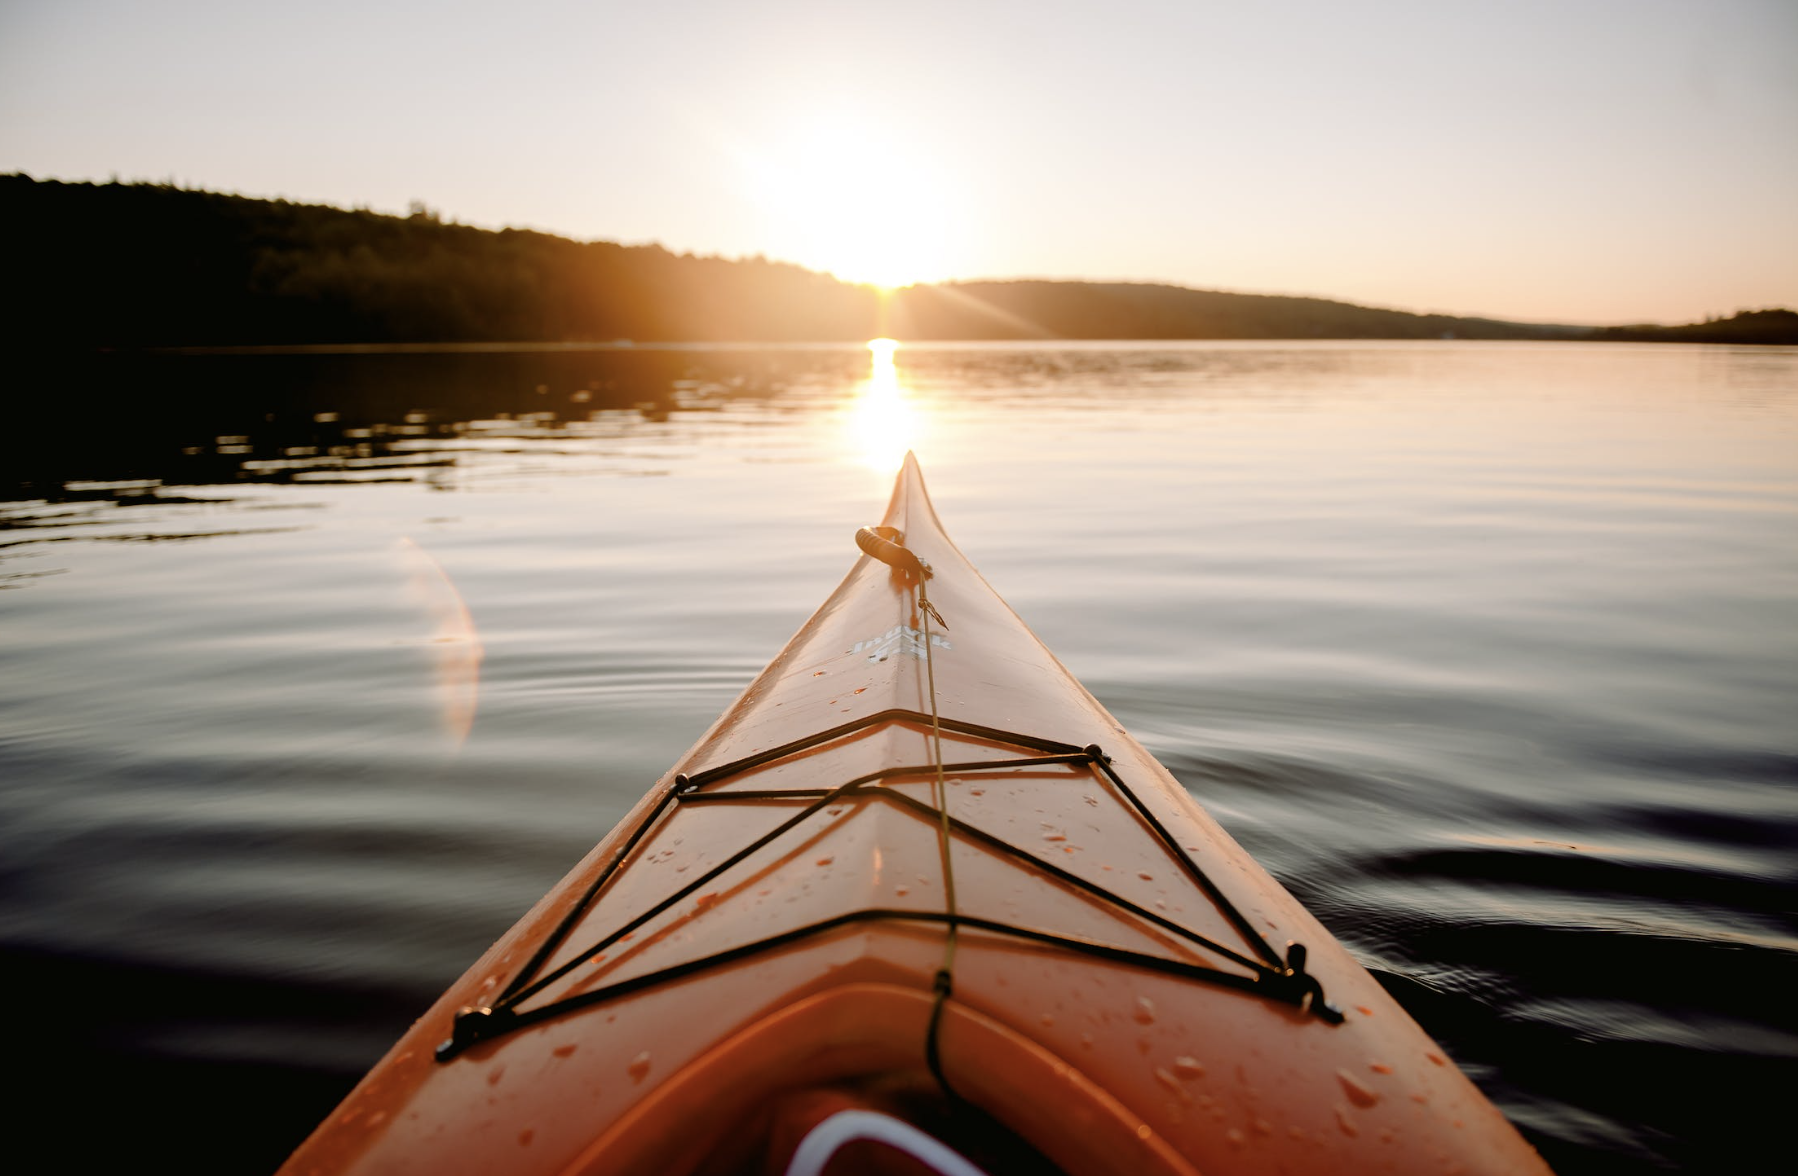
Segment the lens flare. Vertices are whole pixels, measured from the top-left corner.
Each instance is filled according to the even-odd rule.
[[[410,589],[412,597],[430,619],[434,631],[430,637],[441,716],[445,732],[454,747],[460,748],[468,737],[478,705],[483,647],[463,598],[441,565],[420,545],[408,537],[400,540],[400,550],[410,572]]]

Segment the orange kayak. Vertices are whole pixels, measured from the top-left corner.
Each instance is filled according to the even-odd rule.
[[[943,1174],[1546,1173],[1535,1152],[1358,963],[1224,832],[1046,649],[946,537],[909,455],[882,523],[856,533],[864,554],[840,586],[721,718],[591,853],[441,997],[287,1162],[285,1173],[939,1173]]]

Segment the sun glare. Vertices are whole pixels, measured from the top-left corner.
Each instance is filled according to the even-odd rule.
[[[775,146],[752,149],[740,143],[736,154],[747,175],[750,188],[768,218],[769,255],[830,272],[843,280],[892,288],[945,277],[953,246],[946,185],[922,160],[868,126],[840,119],[796,127]]]
[[[897,472],[907,451],[914,448],[919,432],[919,415],[900,382],[894,356],[899,346],[894,340],[882,338],[870,341],[871,367],[869,379],[858,388],[856,398],[849,410],[847,430],[860,462],[885,478]]]

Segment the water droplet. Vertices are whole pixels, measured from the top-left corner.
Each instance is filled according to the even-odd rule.
[[[1345,1070],[1338,1070],[1337,1074],[1340,1084],[1350,1100],[1357,1106],[1365,1108],[1374,1106],[1379,1100],[1379,1095],[1362,1084]]]
[[[719,896],[716,892],[711,892],[698,896],[696,900],[696,909],[703,909],[708,906],[717,901]]]
[[[1047,832],[1043,834],[1043,840],[1051,842],[1061,842],[1066,840],[1065,834],[1054,832]]]
[[[1136,1134],[1139,1139],[1147,1140],[1153,1132],[1148,1124],[1141,1124],[1136,1129]]]
[[[372,1128],[377,1127],[386,1120],[389,1114],[385,1111],[377,1111],[370,1115],[367,1121],[368,1127]]]
[[[642,1051],[628,1064],[627,1071],[635,1083],[640,1083],[647,1074],[651,1065],[650,1055],[648,1051]]]
[[[560,1058],[566,1058],[572,1056],[578,1048],[578,1044],[568,1044],[554,1048],[552,1051],[553,1056]]]
[[[1183,1093],[1183,1089],[1175,1075],[1166,1068],[1157,1067],[1153,1072],[1155,1079],[1171,1091]]]
[[[1274,1130],[1271,1124],[1263,1118],[1256,1118],[1252,1124],[1253,1130],[1258,1134],[1265,1136],[1273,1136]]]
[[[1437,1053],[1433,1052],[1426,1052],[1426,1058],[1435,1065],[1440,1066],[1446,1066],[1446,1061],[1444,1057]]]
[[[1156,1017],[1156,1011],[1154,1003],[1148,997],[1139,997],[1133,1017],[1138,1023],[1146,1025],[1152,1023]]]
[[[489,1073],[487,1077],[487,1082],[489,1086],[497,1085],[502,1079],[505,1069],[504,1065],[496,1065]]]
[[[1054,1023],[1054,1017],[1052,1013],[1043,1013],[1040,1018],[1041,1024],[1046,1027],[1051,1027]]]
[[[1205,1066],[1195,1058],[1183,1055],[1175,1058],[1173,1064],[1175,1072],[1185,1077],[1194,1077],[1204,1075],[1206,1071]]]
[[[858,695],[865,692],[866,687],[858,688],[853,691],[854,695]]]
[[[834,862],[834,856],[827,856],[817,859],[815,864],[820,867],[829,866]]]
[[[1099,802],[1096,798],[1090,795],[1084,795],[1083,800],[1088,806],[1097,807]]]
[[[1233,1147],[1241,1147],[1245,1141],[1245,1136],[1241,1129],[1235,1128],[1231,1128],[1226,1133],[1226,1138]]]
[[[1146,881],[1153,880],[1153,874],[1143,871],[1138,873],[1138,877]]]
[[[815,671],[812,676],[823,676],[827,671],[819,670],[821,671]]]
[[[529,1146],[534,1136],[534,1129],[524,1129],[518,1136],[518,1144],[522,1147]]]
[[[895,887],[895,895],[902,897],[909,893],[909,887],[903,885]]]
[[[1338,1125],[1343,1134],[1352,1137],[1358,1136],[1358,1129],[1352,1121],[1347,1109],[1339,1105],[1333,1108]]]
[[[984,795],[984,789],[980,789],[970,789],[970,795],[977,797]]]
[[[1371,1062],[1368,1067],[1372,1072],[1383,1075],[1390,1075],[1393,1071],[1392,1066],[1377,1062]]]

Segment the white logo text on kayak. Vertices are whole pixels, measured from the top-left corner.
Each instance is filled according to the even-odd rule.
[[[922,630],[899,624],[882,635],[856,643],[849,653],[865,653],[867,662],[876,663],[881,662],[896,654],[905,654],[921,659],[925,657],[926,648]],[[950,641],[940,634],[932,633],[929,638],[930,645],[946,651],[952,648]]]

